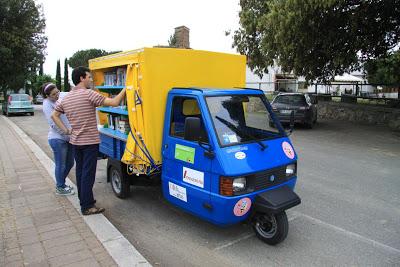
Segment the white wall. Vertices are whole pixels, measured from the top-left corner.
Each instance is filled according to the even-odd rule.
[[[264,74],[262,78],[261,78],[257,75],[251,71],[249,67],[246,67],[246,87],[260,89],[266,92],[271,92],[275,91],[275,87],[274,80],[275,74],[280,74],[281,72],[281,68],[279,67],[268,67],[268,73]],[[280,81],[279,85],[278,87],[291,90],[292,91],[296,92],[298,88],[297,84],[290,81],[289,80],[286,84],[284,81]]]
[[[281,67],[268,67],[268,73],[264,74],[262,78],[252,72],[249,67],[246,67],[246,87],[260,89],[267,92],[271,92],[275,91],[274,79],[274,75],[281,72]],[[336,86],[333,84],[332,86],[318,85],[317,90],[318,93],[331,93],[336,92]],[[376,88],[375,86],[367,85],[359,85],[360,92],[369,93],[373,93]],[[289,88],[293,91],[298,91],[298,84],[289,83],[285,85],[282,81],[279,86],[286,89]],[[340,85],[338,94],[344,93],[346,87],[348,89],[353,89],[353,93],[356,87],[351,85]],[[360,78],[364,78],[364,74],[360,71],[356,71],[349,74]],[[308,93],[309,92],[315,93],[315,87],[316,86],[312,85],[307,88]],[[306,80],[301,76],[297,78],[297,82],[303,82]],[[263,84],[257,84],[261,82]]]

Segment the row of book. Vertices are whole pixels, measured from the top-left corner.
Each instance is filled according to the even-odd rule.
[[[124,109],[126,110],[127,108],[127,101],[126,97],[120,102],[119,107],[119,108]],[[110,93],[109,96],[111,98],[113,98],[117,96],[118,95],[114,93]]]
[[[126,69],[124,68],[118,68],[114,70],[107,72],[104,73],[104,85],[109,86],[125,86],[126,80]]]
[[[108,128],[119,131],[120,132],[124,134],[128,135],[130,131],[129,121],[127,117],[119,115],[108,114],[107,116],[108,122]]]

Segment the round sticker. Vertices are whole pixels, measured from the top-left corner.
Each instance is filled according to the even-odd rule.
[[[282,148],[287,157],[291,159],[294,159],[295,155],[294,149],[293,148],[289,143],[285,141],[285,142],[282,143]]]
[[[235,154],[235,158],[240,160],[246,158],[246,154],[243,152],[236,152]]]
[[[250,209],[251,205],[251,199],[246,197],[241,199],[235,204],[234,209],[233,211],[235,216],[242,216],[246,214]]]

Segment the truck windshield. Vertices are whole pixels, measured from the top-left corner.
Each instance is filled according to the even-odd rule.
[[[262,147],[261,140],[272,139],[284,136],[278,129],[271,118],[267,108],[259,95],[231,95],[229,96],[218,96],[206,97],[206,100],[214,125],[221,146],[226,146],[252,142],[258,142]]]

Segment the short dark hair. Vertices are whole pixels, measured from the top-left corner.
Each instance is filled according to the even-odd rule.
[[[47,98],[50,94],[52,90],[56,88],[56,85],[50,82],[46,82],[48,83],[43,84],[41,88],[42,96],[45,98]]]
[[[74,68],[72,72],[72,80],[75,85],[79,84],[80,83],[80,79],[81,77],[85,78],[87,74],[87,72],[90,72],[90,69],[86,67],[80,66],[75,68]]]

